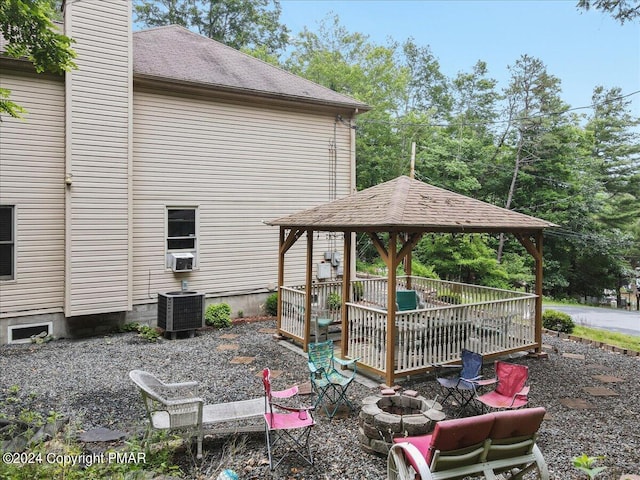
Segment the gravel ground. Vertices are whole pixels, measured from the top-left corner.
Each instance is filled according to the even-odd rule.
[[[12,406],[5,399],[11,386],[18,385],[25,403],[45,413],[52,410],[68,415],[81,430],[102,427],[121,430],[130,435],[138,435],[144,428],[144,412],[138,393],[127,376],[130,369],[145,369],[168,381],[198,380],[201,385],[201,395],[210,403],[241,400],[262,395],[261,371],[265,366],[283,373],[272,381],[277,389],[307,382],[306,359],[291,349],[286,348],[273,339],[274,320],[269,319],[258,322],[238,323],[225,330],[205,330],[194,337],[148,343],[132,332],[79,340],[58,340],[45,344],[0,346],[0,408],[10,415]],[[599,464],[610,467],[599,479],[619,479],[622,473],[640,474],[640,409],[639,388],[640,357],[632,357],[546,335],[543,340],[549,359],[537,359],[519,356],[509,360],[530,367],[530,406],[545,406],[549,415],[541,427],[538,443],[548,464],[552,480],[585,479],[571,465],[571,458],[584,453],[605,456]],[[263,434],[212,436],[205,439],[205,457],[198,468],[188,453],[178,462],[185,468],[187,478],[215,478],[222,468],[233,468],[244,479],[274,478],[325,479],[385,479],[386,459],[362,452],[357,441],[357,414],[331,421],[320,415],[311,438],[317,464],[312,468],[296,461],[284,462],[273,473],[269,473]],[[439,393],[433,375],[422,375],[398,382],[404,389],[414,389],[429,399]],[[369,381],[367,385],[354,383],[349,394],[355,402],[378,391]],[[580,398],[592,404],[590,409],[570,409],[559,402],[567,398]],[[583,387],[606,387],[616,391],[617,396],[595,397],[583,391]],[[249,364],[234,364],[229,361],[238,356],[256,358]],[[616,383],[602,383],[598,375],[616,376],[623,380]],[[490,362],[485,368],[485,376],[493,374]],[[223,345],[236,345],[237,349],[218,349]],[[237,338],[223,338],[232,333]]]

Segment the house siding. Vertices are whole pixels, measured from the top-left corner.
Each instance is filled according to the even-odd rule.
[[[64,85],[61,78],[39,76],[3,69],[0,74],[0,84],[11,91],[11,100],[28,110],[22,120],[3,115],[0,125],[0,136],[2,143],[0,150],[0,205],[15,205],[16,227],[16,261],[15,278],[11,280],[0,280],[0,318],[15,317],[36,312],[49,313],[62,312],[64,293],[64,166]]]
[[[72,184],[67,187],[66,210],[66,282],[65,315],[69,317],[81,315],[131,310],[130,214],[131,132],[130,114],[132,85],[131,56],[130,1],[106,0],[99,2],[67,2],[65,6],[65,33],[74,38],[78,69],[66,74],[66,171],[72,175]]]
[[[190,290],[204,291],[210,296],[265,291],[277,285],[278,228],[266,226],[263,222],[323,203],[352,192],[353,151],[351,129],[336,121],[336,113],[320,113],[247,103],[234,103],[194,94],[169,94],[155,90],[137,88],[134,95],[134,138],[133,145],[134,257],[133,304],[156,302],[156,293],[179,289],[182,280],[188,280]],[[199,215],[198,268],[192,273],[173,273],[165,267],[165,211],[168,206],[197,206]],[[298,242],[287,255],[286,282],[304,283],[306,242]],[[315,261],[320,261],[324,250],[342,249],[342,239],[328,239],[322,233],[314,245]],[[333,157],[331,145],[336,140],[338,157]]]

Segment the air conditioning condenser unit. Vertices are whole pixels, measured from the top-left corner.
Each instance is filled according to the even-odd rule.
[[[174,291],[176,292],[158,293],[157,318],[157,322],[158,326],[168,332],[172,333],[180,331],[194,331],[205,326],[205,294],[193,291]]]

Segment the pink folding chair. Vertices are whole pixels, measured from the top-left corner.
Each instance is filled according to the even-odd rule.
[[[528,404],[528,398],[529,386],[526,385],[528,378],[528,367],[523,365],[514,364],[501,361],[495,361],[495,370],[498,383],[495,390],[476,397],[475,400],[480,403],[483,410],[492,411],[490,410],[513,409],[521,408]]]
[[[284,400],[296,397],[298,393],[298,387],[294,386],[288,389],[280,391],[273,391],[271,387],[271,377],[269,368],[264,368],[263,373],[263,383],[265,391],[265,433],[270,467],[273,471],[289,453],[296,453],[309,464],[313,466],[313,458],[309,443],[311,428],[316,424],[310,412],[314,407],[291,406],[275,403],[274,399]],[[274,458],[277,449],[279,457],[274,464]]]

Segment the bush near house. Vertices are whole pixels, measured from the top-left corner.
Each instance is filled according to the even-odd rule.
[[[573,332],[575,325],[570,316],[566,313],[554,310],[547,310],[543,312],[542,321],[543,327],[547,329],[569,334]]]
[[[224,303],[220,303],[218,304],[211,304],[207,306],[205,313],[205,320],[207,325],[212,326],[218,328],[226,328],[231,326],[231,308],[228,304]]]
[[[274,294],[269,295],[266,300],[265,307],[266,314],[270,316],[276,316],[277,314],[278,298],[278,294],[276,293],[272,293]]]

